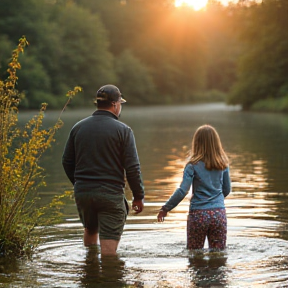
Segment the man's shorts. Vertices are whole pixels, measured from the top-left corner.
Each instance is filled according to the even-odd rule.
[[[88,233],[91,234],[99,233],[99,239],[107,239],[120,240],[123,231],[127,216],[128,212],[128,204],[125,198],[124,194],[114,193],[109,189],[109,191],[103,187],[103,189],[97,187],[97,191],[85,192],[79,192],[75,193],[75,200],[77,207],[80,219],[84,227],[88,229]]]

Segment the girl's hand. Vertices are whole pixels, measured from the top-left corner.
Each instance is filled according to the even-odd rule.
[[[160,210],[157,217],[159,223],[160,222],[164,222],[164,219],[167,215],[167,211],[161,210]]]

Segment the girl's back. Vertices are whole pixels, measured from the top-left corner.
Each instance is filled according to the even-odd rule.
[[[193,170],[193,197],[192,195],[190,210],[199,209],[203,209],[224,208],[224,198],[228,195],[230,191],[230,187],[229,168],[222,170],[206,170],[204,162],[200,161],[196,164],[188,164],[186,169]]]

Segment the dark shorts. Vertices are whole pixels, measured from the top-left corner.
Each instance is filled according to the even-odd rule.
[[[224,250],[226,246],[227,229],[227,225],[226,210],[222,208],[223,209],[216,209],[194,210],[190,211],[187,222],[187,249],[202,249],[204,246],[206,235],[208,239],[209,249],[214,250]]]
[[[127,216],[128,212],[128,204],[125,198],[124,194],[110,193],[106,191],[106,189],[101,190],[97,188],[97,191],[89,192],[81,192],[75,193],[75,200],[77,207],[80,219],[84,227],[87,228],[89,233],[92,234],[99,233],[99,239],[107,239],[120,240],[123,231]]]

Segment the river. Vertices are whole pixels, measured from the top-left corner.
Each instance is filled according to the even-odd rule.
[[[144,210],[140,215],[129,214],[122,239],[119,246],[117,259],[102,259],[99,254],[92,249],[84,248],[82,241],[82,230],[73,201],[67,202],[62,223],[41,229],[41,243],[30,260],[0,259],[0,287],[139,287],[147,288],[166,287],[288,287],[288,154],[287,150],[288,136],[288,115],[278,114],[243,112],[236,106],[229,106],[219,103],[213,104],[175,106],[131,107],[124,104],[120,119],[131,127],[134,132],[142,170],[146,193]],[[183,169],[195,129],[202,124],[211,124],[216,128],[231,162],[230,167],[233,191],[225,200],[228,222],[227,250],[223,253],[209,253],[206,249],[202,255],[192,254],[185,249],[186,241],[186,222],[189,200],[189,195],[169,214],[164,223],[157,223],[156,213],[180,183]],[[43,202],[72,188],[62,169],[61,156],[69,131],[74,123],[93,112],[93,106],[91,109],[75,110],[68,110],[63,114],[64,126],[58,134],[56,144],[44,157],[42,162],[47,172],[47,185],[40,193]],[[56,112],[47,112],[45,122],[54,121],[58,116]],[[25,112],[20,117],[21,122],[30,114]],[[126,192],[128,200],[131,201],[131,193],[127,187]]]

